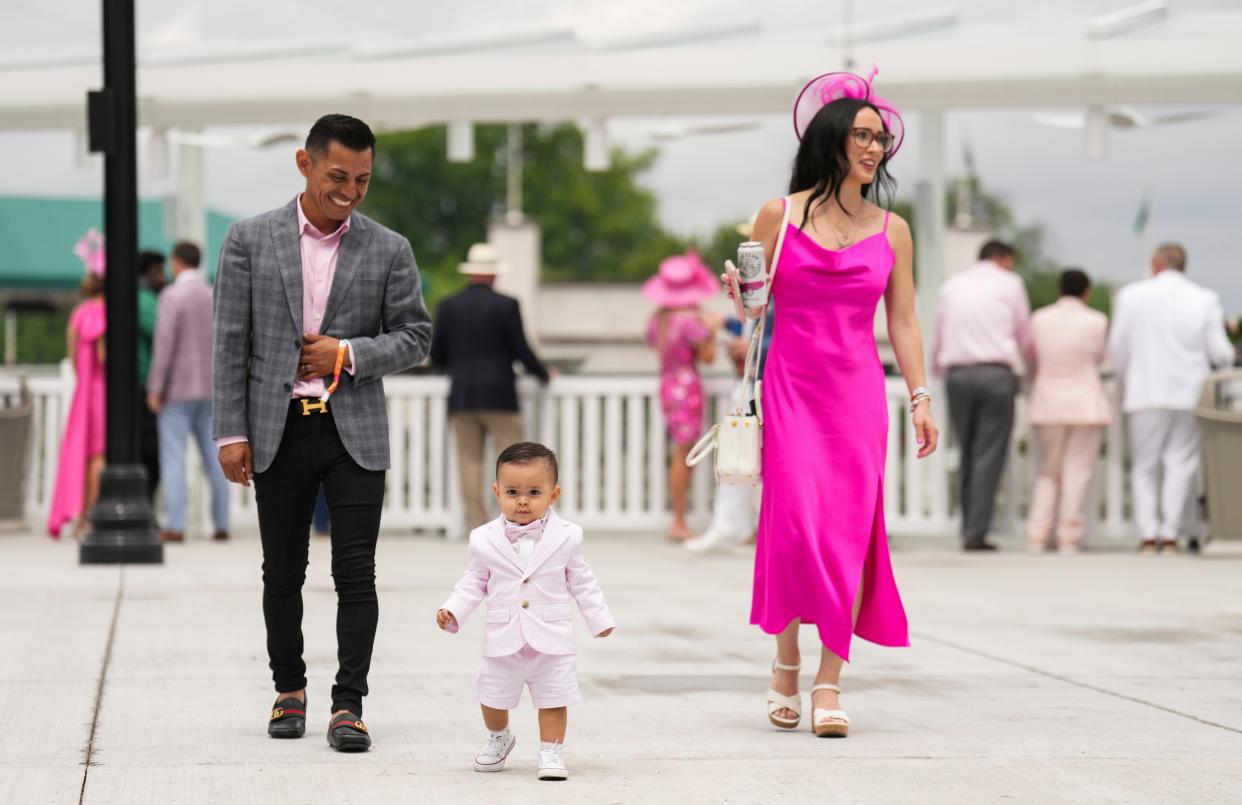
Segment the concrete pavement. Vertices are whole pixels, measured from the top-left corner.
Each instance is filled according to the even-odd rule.
[[[455,637],[437,631],[432,614],[464,568],[464,545],[426,537],[384,535],[379,549],[381,620],[365,715],[377,745],[366,755],[335,754],[324,741],[334,660],[333,603],[326,539],[314,541],[306,595],[306,634],[311,718],[305,740],[275,742],[263,732],[272,697],[264,653],[257,538],[169,546],[164,567],[78,567],[75,546],[29,536],[0,538],[0,803],[240,803],[593,802],[1040,802],[1239,802],[1242,790],[1242,550],[1216,547],[1203,557],[1146,557],[1117,553],[1077,556],[961,555],[947,541],[898,543],[893,559],[913,629],[911,649],[883,649],[858,640],[842,686],[853,726],[848,740],[816,740],[806,726],[789,734],[769,727],[763,709],[773,642],[749,625],[749,552],[697,557],[645,535],[588,535],[587,552],[620,626],[612,638],[592,640],[579,629],[583,703],[571,709],[567,784],[540,783],[534,779],[535,716],[527,698],[512,719],[519,742],[505,773],[484,776],[470,767],[483,733],[472,691],[482,628],[477,616]],[[817,645],[811,628],[803,629],[804,689],[808,688]]]

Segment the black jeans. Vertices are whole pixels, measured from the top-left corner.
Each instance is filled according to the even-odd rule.
[[[983,543],[992,525],[995,498],[1009,451],[1017,390],[1017,380],[1011,368],[1000,363],[951,367],[947,377],[946,388],[949,400],[949,413],[960,445],[959,502],[962,518],[962,540],[965,545],[976,546]]]
[[[375,553],[385,489],[385,472],[360,468],[343,446],[331,413],[302,416],[300,400],[290,406],[280,447],[271,467],[254,477],[263,556],[263,605],[270,665],[277,692],[299,691],[307,685],[301,624],[303,613],[302,589],[308,562],[309,529],[319,487],[322,482],[331,518],[332,575],[337,596],[338,673],[332,691],[332,711],[344,709],[361,715],[378,618],[378,607],[375,583]]]

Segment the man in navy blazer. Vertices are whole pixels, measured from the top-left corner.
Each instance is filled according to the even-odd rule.
[[[451,383],[448,408],[456,444],[461,492],[465,505],[467,530],[475,529],[490,520],[482,499],[489,485],[483,478],[484,439],[489,433],[496,453],[524,438],[513,364],[519,360],[528,372],[547,384],[550,372],[536,356],[526,340],[518,301],[492,289],[497,275],[506,270],[491,244],[474,244],[459,269],[471,282],[464,290],[442,301],[436,316],[430,355],[433,364],[448,371]]]

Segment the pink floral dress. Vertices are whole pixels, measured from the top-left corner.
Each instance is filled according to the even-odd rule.
[[[710,337],[710,331],[702,325],[698,312],[693,310],[656,312],[650,319],[646,335],[647,343],[659,353],[661,372],[661,403],[670,439],[677,445],[689,445],[697,440],[703,429],[704,398],[700,376],[696,364],[696,347]],[[661,331],[661,315],[666,317],[663,335]]]

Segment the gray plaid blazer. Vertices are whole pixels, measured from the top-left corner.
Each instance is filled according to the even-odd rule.
[[[213,430],[216,438],[244,435],[250,440],[255,473],[268,469],[280,446],[302,345],[303,285],[296,198],[286,206],[230,225],[222,246],[214,291],[213,395]],[[429,352],[431,321],[422,300],[419,275],[408,240],[355,211],[351,215],[349,231],[342,237],[336,269],[320,333],[352,342],[355,362],[354,375],[343,373],[340,386],[331,399],[334,421],[346,450],[359,465],[370,470],[386,470],[390,464],[388,426],[382,377],[419,364]]]

